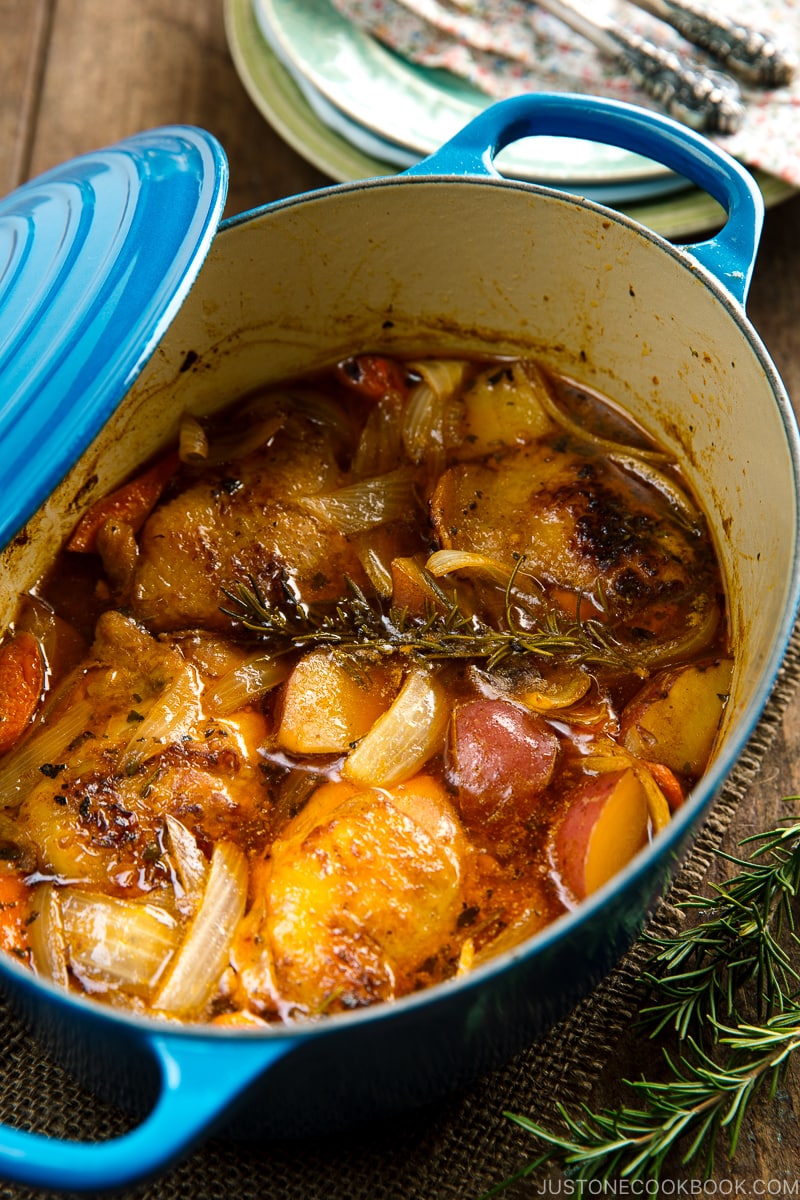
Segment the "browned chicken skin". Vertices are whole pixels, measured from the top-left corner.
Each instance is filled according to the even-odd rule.
[[[233,464],[208,471],[158,508],[144,525],[139,541],[139,555],[133,582],[132,606],[135,616],[154,631],[188,628],[225,629],[232,623],[221,611],[225,588],[251,577],[268,597],[279,598],[279,573],[290,570],[297,592],[309,602],[336,598],[340,593],[345,574],[366,586],[367,581],[353,545],[341,534],[297,505],[295,498],[335,488],[342,479],[328,443],[309,423],[297,419],[278,431],[270,445]]]
[[[586,595],[607,608],[612,618],[646,622],[649,610],[677,598],[696,595],[708,574],[707,551],[658,496],[611,462],[543,439],[496,460],[451,466],[441,477],[432,498],[431,511],[436,537],[442,546],[482,553],[511,566],[519,556],[524,556],[525,570],[543,582]]]

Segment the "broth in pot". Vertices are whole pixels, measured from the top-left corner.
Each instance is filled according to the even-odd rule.
[[[670,457],[607,401],[529,359],[397,360],[365,354],[245,398],[212,419],[182,418],[179,444],[85,513],[37,591],[25,596],[0,648],[0,942],[35,972],[106,1003],[167,1020],[240,1025],[298,1021],[399,997],[456,975],[527,938],[604,885],[668,823],[711,759],[732,672],[724,587],[707,523]]]

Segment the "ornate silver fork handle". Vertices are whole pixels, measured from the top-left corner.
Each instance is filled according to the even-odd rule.
[[[608,18],[588,18],[584,12],[561,0],[537,0],[538,4],[597,46],[602,52],[614,58],[618,65],[652,96],[673,116],[695,129],[726,134],[735,132],[741,125],[745,112],[739,88],[733,80],[723,75],[687,65],[674,52],[657,46]]]
[[[687,40],[704,49],[730,71],[752,84],[767,87],[779,87],[791,82],[799,64],[795,55],[780,48],[768,33],[756,30],[692,0],[631,0],[639,7],[671,25]]]

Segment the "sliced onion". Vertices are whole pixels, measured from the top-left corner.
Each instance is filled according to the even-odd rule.
[[[526,373],[532,382],[536,381],[541,402],[545,410],[555,423],[579,440],[590,443],[609,454],[622,454],[641,460],[656,463],[667,463],[674,462],[674,456],[663,451],[626,445],[593,433],[567,415],[556,403],[538,366],[527,360],[523,365]]]
[[[460,571],[473,571],[485,576],[504,587],[508,585],[512,573],[512,569],[494,559],[479,553],[454,549],[443,549],[434,552],[425,563],[426,569],[436,578],[450,573]]]
[[[406,451],[411,461],[417,464],[426,461],[434,471],[443,464],[445,447],[445,416],[448,403],[462,385],[468,364],[455,360],[427,360],[409,365],[422,377],[422,381],[413,388],[408,398],[403,419],[402,436]]]
[[[636,775],[645,790],[651,822],[654,832],[658,832],[669,824],[671,817],[671,810],[667,799],[651,772],[641,763],[635,760],[631,764]]]
[[[369,786],[389,786],[408,780],[442,747],[449,718],[449,707],[447,696],[436,675],[423,667],[414,667],[409,673],[399,693],[390,707],[376,722],[345,760],[342,775],[352,782]]]
[[[702,516],[697,506],[687,493],[671,478],[651,461],[644,460],[635,453],[614,452],[609,455],[610,459],[625,470],[635,475],[650,487],[660,492],[685,523],[694,529],[702,523]]]
[[[410,369],[420,375],[437,398],[450,398],[461,388],[469,366],[467,360],[449,359],[427,359],[408,363]]]
[[[197,419],[190,414],[184,413],[181,419],[179,429],[179,457],[182,463],[193,463],[202,462],[208,459],[209,451],[208,437],[203,427]]]
[[[359,539],[358,556],[366,574],[377,593],[384,597],[390,597],[393,590],[393,579],[390,566],[386,563],[377,546],[368,542],[368,532]]]
[[[591,685],[591,677],[579,668],[565,669],[560,675],[554,673],[552,678],[543,677],[540,684],[525,688],[518,696],[521,702],[534,711],[545,712],[570,708],[585,696]]]
[[[39,975],[65,988],[68,983],[67,953],[59,891],[51,882],[44,882],[35,887],[32,899],[32,913],[34,918],[28,926],[28,934],[34,968]]]
[[[163,692],[153,703],[144,719],[136,728],[123,750],[122,763],[123,769],[145,759],[165,744],[176,742],[188,733],[201,716],[200,696],[201,685],[198,673],[190,664],[182,661],[175,655],[177,666],[174,676]]]
[[[325,495],[306,496],[297,501],[303,508],[345,534],[354,534],[387,522],[407,518],[416,506],[414,490],[414,473],[407,468],[402,467],[386,474],[357,482]]]
[[[208,862],[200,850],[196,840],[187,828],[170,813],[165,818],[169,845],[182,895],[176,895],[176,904],[181,912],[194,913],[204,889],[208,873]]]
[[[211,438],[207,457],[204,461],[204,465],[219,465],[242,458],[269,444],[286,422],[286,415],[283,411],[260,414],[257,419],[247,423],[244,429],[238,429],[233,433]]]
[[[15,624],[17,632],[25,631],[30,633],[36,638],[40,645],[45,664],[50,668],[55,658],[59,627],[64,622],[58,622],[54,610],[38,597],[27,593],[23,598],[21,612]]]
[[[64,710],[52,724],[40,726],[6,756],[0,766],[0,805],[9,806],[19,800],[22,790],[28,786],[42,765],[60,762],[66,750],[77,737],[91,727],[93,707],[89,700],[81,700]]]
[[[351,466],[351,472],[357,479],[383,474],[391,471],[402,458],[403,450],[401,427],[400,408],[394,398],[388,398],[380,401],[371,409],[364,424]]]
[[[717,603],[709,596],[702,594],[698,599],[697,603],[687,619],[685,631],[676,638],[665,641],[656,641],[647,645],[637,645],[631,649],[631,655],[637,664],[648,667],[665,664],[680,658],[695,656],[708,646],[716,634],[720,619],[720,612]]]
[[[153,904],[73,891],[64,895],[61,902],[64,934],[70,966],[88,989],[115,986],[142,992],[151,989],[158,981],[177,946],[179,933],[177,921],[166,909]]]
[[[203,704],[206,711],[217,716],[225,716],[235,712],[263,696],[286,679],[292,669],[285,659],[259,651],[253,653],[225,674],[203,693]]]
[[[671,818],[671,813],[667,799],[651,773],[642,762],[629,752],[625,747],[613,742],[604,743],[596,751],[583,760],[585,767],[590,771],[600,774],[621,769],[622,766],[632,769],[645,791],[652,828],[654,833],[658,832],[668,824]]]
[[[510,673],[499,671],[484,671],[474,666],[470,672],[470,677],[485,695],[510,697],[533,711],[541,713],[571,708],[584,698],[591,686],[591,676],[579,666],[570,665],[556,666],[550,668],[520,670]],[[566,720],[572,720],[571,714]]]
[[[353,421],[341,405],[323,393],[311,390],[299,390],[290,392],[287,398],[292,411],[303,418],[332,434],[337,442],[343,445],[351,445],[355,434]]]
[[[237,926],[243,915],[247,896],[248,870],[245,855],[233,842],[221,842],[215,846],[202,902],[181,944],[167,979],[153,1001],[153,1006],[167,1013],[181,1016],[199,1012],[212,996],[220,977],[229,963],[231,944]]]

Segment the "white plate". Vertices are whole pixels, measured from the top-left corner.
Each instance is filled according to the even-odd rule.
[[[424,156],[434,152],[490,103],[491,98],[449,72],[420,67],[404,60],[341,16],[328,0],[253,0],[253,9],[263,36],[297,80],[301,78],[350,125],[350,137],[354,127],[390,146]],[[577,139],[545,136],[520,140],[503,154],[502,167],[509,176],[548,184],[567,185],[574,183],[596,186],[662,181],[674,189],[675,182],[664,166],[620,148]]]

